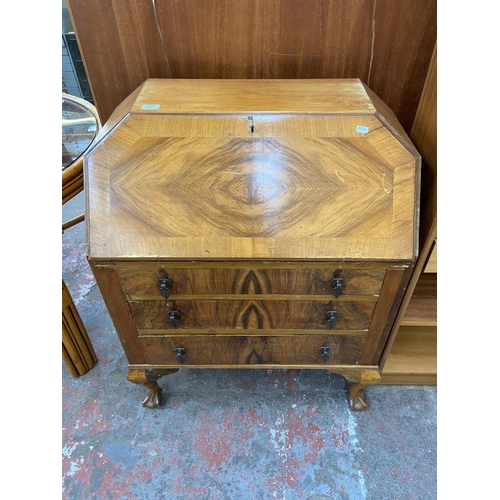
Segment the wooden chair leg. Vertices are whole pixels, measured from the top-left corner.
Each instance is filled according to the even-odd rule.
[[[62,337],[63,359],[71,374],[75,377],[83,375],[89,371],[94,366],[97,361],[97,357],[80,317],[67,288],[63,280],[62,285]]]
[[[65,230],[85,220],[85,214],[81,214],[81,215],[74,218],[62,224],[62,232],[64,233]]]

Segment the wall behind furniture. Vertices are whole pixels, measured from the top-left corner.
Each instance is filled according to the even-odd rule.
[[[407,132],[411,130],[436,38],[436,0],[106,0],[67,0],[97,109],[104,123],[118,104],[147,78],[359,78],[391,107]]]

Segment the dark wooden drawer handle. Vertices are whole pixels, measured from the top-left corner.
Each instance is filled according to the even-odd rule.
[[[171,326],[175,329],[178,329],[179,327],[179,323],[177,319],[176,318],[180,316],[180,311],[172,310],[166,312],[169,317]]]
[[[329,357],[329,352],[331,348],[327,346],[323,346],[319,348],[319,350],[322,355],[323,362],[325,363],[328,361]]]
[[[158,280],[158,282],[160,286],[160,294],[161,294],[163,298],[168,299],[170,295],[170,291],[167,287],[167,285],[171,285],[173,283],[171,279],[166,278],[162,278]]]
[[[327,329],[331,330],[335,328],[336,322],[337,311],[328,311],[324,314],[326,314],[327,318],[329,318],[327,322]]]
[[[184,348],[174,348],[174,352],[176,353],[176,358],[178,363],[183,364],[185,360],[184,361],[184,356],[187,352],[188,351]]]
[[[333,288],[333,295],[337,298],[341,296],[343,292],[343,285],[345,280],[341,278],[333,278],[331,281]]]

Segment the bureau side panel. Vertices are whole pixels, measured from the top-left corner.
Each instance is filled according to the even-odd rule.
[[[110,268],[103,268],[94,265],[90,260],[89,263],[108,310],[129,363],[134,364],[138,364],[145,363],[145,357],[138,337],[136,328],[126,299],[120,287],[120,283],[117,274],[115,270]]]
[[[403,270],[388,269],[379,297],[368,332],[366,342],[361,354],[359,364],[374,365],[379,363],[385,344],[386,343],[394,321],[411,273],[411,268]]]

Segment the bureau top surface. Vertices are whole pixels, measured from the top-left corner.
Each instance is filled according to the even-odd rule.
[[[303,114],[320,113],[373,113],[375,108],[359,80],[353,79],[320,80],[316,79],[306,80],[250,80],[228,79],[222,80],[150,79],[144,83],[131,109],[132,114],[144,112],[143,106],[148,107],[148,112],[157,114],[172,113],[297,113]]]
[[[88,256],[95,260],[164,259],[229,260],[302,260],[317,259],[409,261],[416,257],[420,157],[390,110],[358,80],[165,80],[149,79],[118,107],[103,128],[93,147],[85,156],[85,187],[87,198]]]

